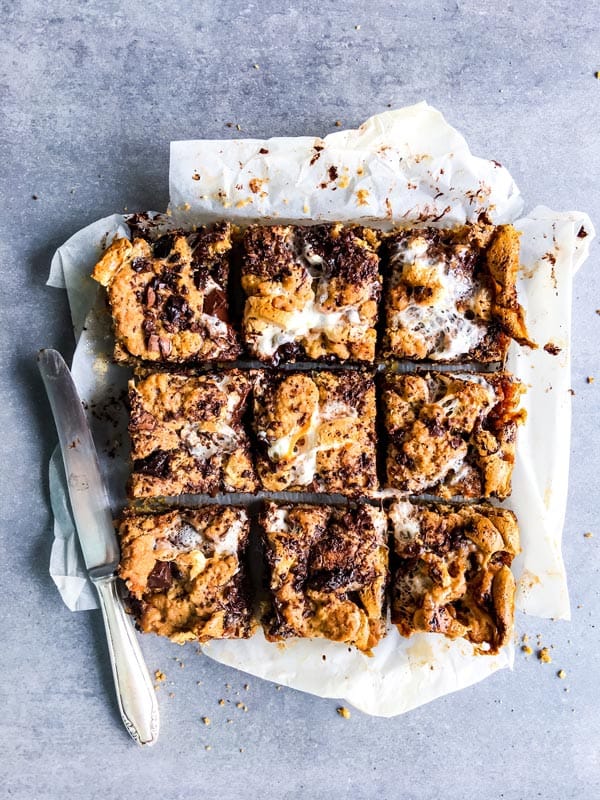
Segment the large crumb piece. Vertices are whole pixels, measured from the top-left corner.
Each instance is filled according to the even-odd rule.
[[[525,419],[525,412],[518,409],[523,386],[506,374],[480,375],[456,375],[452,373],[405,373],[385,375],[382,390],[384,421],[388,442],[386,458],[387,487],[411,494],[427,493],[446,498],[462,496],[467,498],[492,497],[503,499],[510,495],[518,425]]]
[[[220,492],[253,492],[257,486],[250,451],[250,444],[242,420],[252,383],[252,375],[235,369],[217,374],[207,374],[194,377],[156,373],[128,384],[131,410],[129,429],[132,445],[133,470],[129,486],[131,497],[146,497],[195,493],[215,495]]]
[[[261,374],[255,385],[254,396],[254,418],[255,434],[258,441],[257,470],[262,489],[269,491],[307,491],[363,495],[377,488],[375,444],[375,389],[372,377],[356,371],[324,372],[286,372]]]
[[[253,631],[251,607],[244,565],[244,554],[248,543],[249,525],[246,510],[215,505],[192,509],[181,509],[159,514],[144,514],[126,513],[119,525],[122,557],[119,572],[130,593],[130,605],[141,631],[158,633],[180,643],[190,640],[204,641],[222,638],[247,638]]]
[[[263,361],[276,362],[280,359],[372,362],[375,356],[376,330],[381,284],[378,254],[379,238],[375,231],[355,226],[339,225],[251,227],[246,231],[243,242],[242,286],[247,296],[243,320],[244,341],[251,355]]]
[[[510,225],[494,226],[477,224],[446,230],[434,228],[407,229],[394,232],[386,238],[387,272],[385,302],[384,355],[390,357],[447,362],[479,361],[486,362],[504,361],[510,339],[533,347],[526,330],[523,311],[517,300],[516,281],[519,265],[519,233]]]
[[[268,567],[271,603],[264,622],[266,638],[272,642],[297,637],[319,637],[354,645],[365,653],[374,647],[385,633],[384,611],[388,558],[385,513],[370,506],[360,506],[354,509],[304,505],[280,505],[268,503],[260,521]]]
[[[228,285],[229,273],[228,255],[231,248],[231,226],[227,223],[221,223],[211,228],[201,228],[193,232],[173,231],[156,238],[143,227],[132,226],[132,241],[126,238],[115,239],[95,266],[92,277],[106,287],[113,320],[115,339],[115,360],[124,362],[145,361],[167,363],[202,362],[210,360],[234,360],[241,351],[237,335],[229,323]]]
[[[451,638],[464,637],[474,644],[477,652],[494,654],[508,642],[512,633],[514,617],[515,581],[509,566],[519,550],[519,538],[516,520],[512,512],[487,505],[416,505],[406,501],[394,501],[389,512],[393,542],[391,560],[391,617],[403,637],[419,631],[441,633]]]

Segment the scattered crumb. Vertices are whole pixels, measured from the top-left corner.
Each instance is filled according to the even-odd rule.
[[[595,71],[594,73],[594,77],[599,80],[600,80],[600,71]]]
[[[210,751],[212,749],[211,745],[205,745],[205,748],[203,748],[207,751]]]
[[[244,690],[248,691],[250,687],[249,688],[249,684],[245,683],[247,684],[244,684]]]
[[[244,748],[239,748],[239,752],[241,753],[244,752]]]
[[[539,660],[544,663],[551,663],[552,659],[549,651],[547,647],[543,647],[538,651],[537,655]]]
[[[562,680],[566,678],[566,672],[564,669],[560,669],[557,673],[557,677]]]
[[[235,127],[237,131],[241,131],[242,130],[240,124],[236,124]]]
[[[221,699],[219,699],[218,703],[220,706],[224,706],[225,705],[225,701],[222,697]]]
[[[596,314],[600,315],[600,309],[596,309]]]
[[[533,652],[532,648],[528,645],[522,645],[521,649],[524,654],[527,655],[531,655]]]
[[[179,665],[181,669],[182,667],[182,670],[185,666],[184,662],[180,662]]]
[[[226,683],[225,686],[225,688],[229,690],[230,688],[231,690],[231,685],[228,683]]]
[[[175,697],[175,693],[174,692],[170,692],[168,696],[170,697],[168,698],[173,698]]]
[[[242,711],[247,712],[248,708],[247,707],[242,701],[236,703],[236,707],[239,709],[244,710]]]
[[[594,382],[594,378],[593,376],[589,376],[586,378],[586,382],[589,384],[595,383]]]
[[[342,121],[338,119],[338,120],[335,121],[335,127],[341,127],[342,125]]]
[[[199,174],[197,172],[192,175],[192,180],[197,181],[198,181],[201,179]]]
[[[527,643],[529,641],[529,637],[525,632],[522,637],[522,641],[523,643]]]
[[[211,721],[209,717],[202,717],[202,722],[207,726],[211,724]]]
[[[588,538],[588,539],[593,537],[593,533],[591,532],[588,532],[584,533],[584,538]]]
[[[275,687],[277,691],[279,691],[283,688],[279,685],[278,685]]]
[[[571,395],[571,396],[575,396],[575,392],[572,388],[568,390]]]
[[[345,719],[349,719],[351,717],[351,713],[348,708],[347,708],[343,706],[342,707],[338,707],[336,710],[339,715]]]
[[[198,686],[201,686],[202,685],[202,681],[198,681],[196,682]]]
[[[40,197],[36,194],[32,194],[32,196],[31,196],[33,200],[38,200],[39,198]]]
[[[361,25],[359,24],[358,24],[354,26],[354,29],[358,31],[359,30],[361,29]]]
[[[228,724],[230,724],[234,721],[231,719],[227,719],[226,722]]]
[[[558,355],[561,351],[560,347],[554,343],[549,341],[544,345],[543,350],[552,355]]]
[[[253,64],[253,68],[256,70],[259,70],[260,69],[260,65],[258,64]]]
[[[157,669],[154,674],[155,680],[160,683],[164,682],[166,680],[166,676],[161,670]]]

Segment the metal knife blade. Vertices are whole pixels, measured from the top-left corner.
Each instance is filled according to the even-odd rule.
[[[119,560],[119,549],[114,529],[111,510],[104,482],[101,475],[97,454],[82,404],[70,372],[63,358],[56,350],[44,349],[38,354],[38,364],[52,410],[59,437],[73,514],[85,562],[92,579],[115,571]]]

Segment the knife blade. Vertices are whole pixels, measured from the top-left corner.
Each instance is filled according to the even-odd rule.
[[[125,612],[118,593],[116,570],[119,562],[119,548],[113,525],[113,519],[107,492],[101,473],[96,450],[84,410],[71,374],[63,358],[56,350],[44,349],[38,354],[38,364],[50,403],[58,434],[74,521],[89,576],[97,590],[106,630],[111,664],[122,719],[132,738],[140,744],[152,744],[158,739],[159,719],[156,695],[130,619]]]

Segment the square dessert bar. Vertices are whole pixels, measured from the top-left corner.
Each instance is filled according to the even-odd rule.
[[[376,645],[385,632],[385,593],[388,565],[388,552],[385,514],[380,510],[364,505],[353,509],[306,505],[280,505],[268,503],[260,520],[269,575],[270,603],[269,611],[263,623],[268,641],[279,641],[296,637],[319,637],[347,643],[367,652]]]
[[[378,255],[379,237],[374,231],[360,227],[348,227],[337,225],[253,227],[246,229],[243,241],[242,272],[241,283],[247,297],[243,319],[244,342],[251,355],[263,361],[277,363],[280,359],[373,362],[375,356],[376,330],[381,284]]]
[[[259,375],[254,388],[254,430],[257,441],[256,465],[261,488],[268,491],[301,491],[339,493],[352,496],[367,494],[378,487],[376,470],[375,391],[372,376],[357,371],[323,372],[264,372]]]
[[[476,361],[486,363],[504,361],[511,338],[522,344],[535,346],[528,338],[523,311],[517,300],[516,281],[519,264],[519,233],[510,225],[495,226],[478,224],[447,230],[434,228],[408,229],[394,232],[386,240],[387,269],[385,299],[385,319],[383,355],[389,357],[446,362]]]
[[[95,267],[92,277],[106,287],[113,320],[115,339],[115,360],[123,362],[147,361],[168,363],[201,362],[209,360],[234,360],[240,352],[238,337],[228,320],[228,254],[231,248],[231,229],[229,223],[221,223],[211,228],[200,228],[193,232],[173,231],[152,240],[152,232],[136,226],[132,227],[133,241],[122,237],[113,241]]]
[[[518,425],[524,421],[527,412],[519,409],[520,396],[524,390],[522,384],[503,373],[473,375],[431,372],[427,373],[386,374],[383,379],[382,400],[385,427],[388,439],[386,451],[386,487],[413,494],[426,493],[448,498],[461,496],[466,498],[489,497],[505,498],[510,495]]]
[[[214,495],[220,492],[252,492],[257,488],[249,441],[242,420],[252,382],[252,374],[231,369],[226,372],[193,376],[157,373],[129,382],[130,414],[129,428],[132,450],[133,469],[129,486],[130,496],[134,498],[195,493]]]
[[[510,640],[514,617],[515,581],[510,568],[513,559],[519,551],[519,537],[516,519],[512,512],[488,505],[414,505],[406,501],[394,501],[389,510],[392,537],[391,568],[391,618],[403,637],[418,632],[437,632],[452,638],[464,637],[474,644],[477,652],[494,654]]]
[[[242,509],[215,505],[189,509],[180,509],[158,514],[137,514],[127,511],[120,523],[121,558],[119,573],[129,591],[131,608],[142,631],[166,636],[178,643],[196,639],[202,642],[216,638],[246,638],[253,633],[252,612],[243,560],[249,533],[248,514]]]

